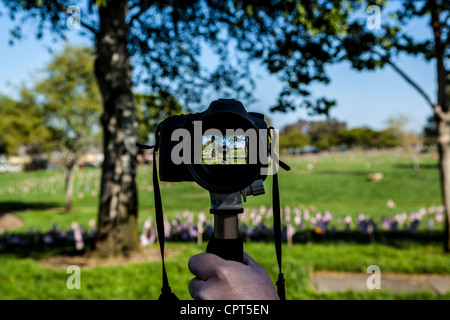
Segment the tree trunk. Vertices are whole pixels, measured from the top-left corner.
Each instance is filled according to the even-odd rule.
[[[446,214],[445,225],[444,248],[445,252],[450,252],[450,205],[450,119],[450,115],[447,113],[444,114],[442,113],[437,117],[438,121],[438,139],[439,161],[440,168],[441,186],[443,202],[445,209]]]
[[[420,167],[420,157],[419,152],[421,151],[415,151],[414,149],[412,156],[411,156],[413,164],[414,171],[415,171],[416,178],[421,179],[422,177]]]
[[[66,212],[70,212],[72,208],[73,187],[73,179],[74,181],[73,172],[73,166],[71,167],[66,167],[64,168],[65,182],[65,188],[66,194],[65,199],[66,203],[65,206],[65,210]]]
[[[447,78],[448,74],[444,63],[446,55],[446,45],[442,40],[441,30],[444,29],[439,19],[441,10],[438,5],[437,1],[431,1],[431,16],[430,23],[433,30],[434,42],[434,46],[436,57],[436,66],[438,85],[438,98],[437,104],[434,108],[438,124],[438,147],[440,159],[441,183],[443,202],[445,206],[445,228],[444,249],[446,253],[450,252],[450,115],[449,108],[447,104]]]
[[[137,138],[137,121],[135,107],[133,102],[130,59],[127,44],[128,27],[125,20],[127,8],[127,1],[121,0],[117,1],[107,1],[99,7],[100,29],[96,39],[97,58],[95,65],[96,76],[103,99],[104,112],[101,119],[104,137],[103,143],[104,161],[102,167],[101,192],[98,219],[98,231],[95,244],[96,253],[103,255],[114,255],[125,254],[130,251],[138,249],[137,208],[137,189],[136,185],[137,149],[135,145]]]

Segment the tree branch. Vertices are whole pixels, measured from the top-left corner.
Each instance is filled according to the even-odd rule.
[[[372,50],[372,52],[373,52],[378,55],[381,59],[383,61],[391,66],[402,78],[414,88],[415,88],[420,95],[425,99],[433,110],[435,110],[435,103],[433,103],[431,99],[427,93],[413,80],[402,70],[386,56],[384,56],[377,52]]]
[[[417,90],[420,95],[426,100],[431,107],[432,108],[434,108],[435,104],[433,103],[431,99],[419,85],[415,82],[403,71],[396,65],[389,60],[385,62],[390,65],[401,77]]]

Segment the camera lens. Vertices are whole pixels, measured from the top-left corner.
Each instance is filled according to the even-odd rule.
[[[240,135],[236,134],[231,136],[225,135],[202,135],[202,165],[244,165],[249,164],[249,137],[245,135]]]
[[[193,141],[193,148],[201,144],[201,159],[194,159],[193,163],[188,165],[188,168],[195,180],[203,187],[211,191],[219,193],[229,193],[238,191],[243,189],[250,185],[258,178],[260,171],[260,166],[258,160],[258,149],[259,145],[258,132],[257,128],[251,119],[235,113],[225,112],[210,114],[202,120],[202,136],[197,138],[202,141]],[[193,149],[191,154],[196,154]],[[191,137],[195,137],[191,131]]]

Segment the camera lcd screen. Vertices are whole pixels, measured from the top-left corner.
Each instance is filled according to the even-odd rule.
[[[202,165],[244,165],[248,164],[249,137],[244,135],[229,136],[217,135],[204,135],[202,138]]]

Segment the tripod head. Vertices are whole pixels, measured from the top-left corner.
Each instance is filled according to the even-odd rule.
[[[262,180],[255,180],[252,184],[241,191],[227,194],[221,194],[210,191],[211,205],[210,213],[214,215],[214,233],[208,243],[206,251],[217,255],[227,260],[231,260],[243,262],[243,240],[239,237],[238,222],[238,214],[243,212],[243,201],[245,202],[248,195],[258,196],[265,193],[263,182]]]

